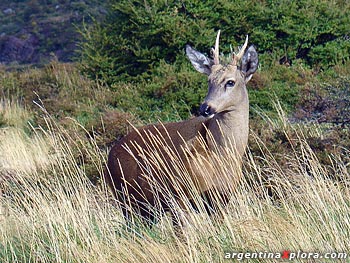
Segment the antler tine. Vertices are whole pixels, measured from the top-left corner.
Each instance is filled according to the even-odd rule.
[[[219,41],[220,35],[220,31],[219,29],[217,35],[216,39],[215,46],[213,50],[213,54],[214,64],[217,65],[220,63],[219,60]]]
[[[233,59],[232,63],[233,65],[237,65],[238,61],[241,59],[244,54],[246,47],[247,49],[248,41],[248,36],[247,34],[245,42],[237,54],[233,54]]]

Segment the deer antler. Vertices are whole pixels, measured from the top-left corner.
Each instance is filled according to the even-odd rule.
[[[233,56],[232,65],[236,66],[238,62],[243,56],[246,48],[247,48],[248,42],[248,36],[247,34],[245,42],[236,55],[234,52]]]
[[[219,60],[219,41],[220,35],[220,31],[219,29],[217,35],[216,39],[215,46],[212,50],[213,53],[214,65],[218,65],[220,63]]]

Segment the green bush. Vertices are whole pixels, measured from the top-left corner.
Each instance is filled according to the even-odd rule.
[[[177,1],[109,0],[108,16],[101,22],[96,21],[92,27],[87,27],[81,32],[84,40],[81,44],[81,70],[92,79],[99,79],[114,90],[123,89],[121,94],[115,98],[115,106],[125,111],[133,112],[144,120],[155,120],[159,118],[165,121],[188,117],[188,113],[195,113],[206,92],[206,78],[195,72],[185,57],[184,47],[188,42],[200,51],[209,53],[211,47],[214,43],[217,30],[222,29],[220,50],[225,54],[243,43],[246,33],[250,38],[250,42],[257,47],[260,58],[261,72],[265,79],[253,80],[249,85],[254,87],[250,93],[252,103],[265,110],[273,109],[272,100],[276,98],[284,102],[285,109],[292,109],[297,102],[300,88],[307,81],[299,67],[325,69],[348,60],[350,55],[349,29],[347,27],[350,21],[350,4],[346,1],[305,0],[299,1],[284,0],[280,1],[245,1],[241,0],[235,1],[222,0],[218,1]],[[283,56],[292,62],[293,68],[276,65]]]
[[[188,118],[190,114],[194,113],[198,110],[200,101],[203,99],[207,90],[206,77],[188,68],[186,63],[178,61],[172,65],[161,60],[160,66],[155,69],[156,74],[145,76],[131,82],[116,82],[111,86],[114,96],[112,106],[117,108],[123,111],[132,113],[147,122],[154,122],[159,120],[168,121],[174,121],[183,118]]]
[[[288,0],[278,1],[245,1],[241,0],[235,1],[224,0],[220,1],[176,1],[110,0],[109,13],[104,21],[83,32],[85,40],[82,44],[82,61],[84,71],[93,78],[101,78],[111,84],[117,79],[124,79],[129,76],[135,76],[155,68],[163,58],[167,63],[173,63],[179,55],[183,55],[183,49],[186,43],[190,43],[200,50],[208,51],[215,37],[215,32],[220,28],[223,32],[221,41],[227,45],[222,47],[224,52],[229,50],[228,42],[234,46],[242,42],[246,34],[250,34],[250,42],[256,45],[260,53],[270,53],[285,54],[291,59],[300,58],[310,65],[320,64],[323,68],[349,58],[350,50],[350,42],[347,38],[349,31],[347,26],[350,21],[349,9],[350,5],[347,1],[320,1],[312,0],[292,1]]]

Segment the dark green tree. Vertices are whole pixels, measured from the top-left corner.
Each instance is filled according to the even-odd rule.
[[[350,50],[350,27],[350,5],[348,1],[304,0],[299,1],[287,0],[278,1],[272,0],[234,1],[226,0],[214,1],[184,0],[180,1],[150,0],[110,0],[107,17],[101,22],[96,22],[93,27],[83,31],[84,41],[82,45],[82,63],[84,71],[94,78],[101,78],[109,83],[126,76],[135,76],[153,69],[163,59],[169,63],[173,63],[179,54],[183,54],[183,49],[186,43],[192,43],[196,48],[206,51],[213,43],[213,39],[218,29],[223,31],[222,43],[230,43],[234,46],[243,41],[245,35],[249,34],[252,43],[256,45],[260,53],[265,52],[281,55],[287,55],[290,59],[301,58],[310,66],[317,64],[322,67],[333,65],[349,58]]]
[[[186,118],[189,112],[195,112],[206,91],[206,78],[195,72],[185,56],[184,50],[185,44],[190,44],[200,51],[209,53],[218,29],[222,29],[220,50],[225,54],[244,42],[245,36],[249,35],[250,42],[256,46],[260,57],[260,63],[265,70],[271,65],[275,65],[283,57],[292,62],[298,58],[298,62],[319,69],[326,68],[349,59],[350,55],[350,20],[350,2],[342,0],[303,0],[299,1],[287,0],[235,0],[204,1],[196,0],[167,1],[163,0],[109,0],[108,13],[103,21],[97,22],[81,31],[84,39],[81,43],[81,70],[93,79],[98,79],[109,85],[112,89],[118,89],[126,82],[130,83],[121,92],[121,96],[116,99],[115,107],[136,113],[142,118],[170,120],[180,117]],[[294,76],[286,70],[279,69],[283,74],[275,74],[279,79],[262,91],[251,91],[251,100],[264,109],[270,110],[273,108],[269,94],[275,96],[285,103],[290,110],[297,101],[298,88],[296,84],[286,85],[285,75]]]

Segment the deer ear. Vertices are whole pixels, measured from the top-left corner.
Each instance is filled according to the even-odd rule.
[[[186,52],[187,56],[196,70],[202,73],[209,75],[211,74],[211,68],[213,64],[213,61],[209,58],[203,54],[196,50],[191,47],[192,46],[186,45]]]
[[[246,51],[243,56],[242,58],[242,62],[241,67],[242,67],[242,71],[245,75],[245,79],[247,83],[251,78],[254,72],[257,70],[258,66],[258,55],[256,49],[255,50],[254,46],[250,46]]]

